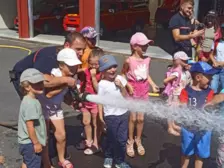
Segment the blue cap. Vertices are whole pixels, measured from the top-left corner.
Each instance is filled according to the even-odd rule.
[[[99,60],[99,70],[100,72],[104,71],[113,66],[117,66],[118,65],[116,59],[115,60],[114,56],[109,55],[106,55],[102,56]]]
[[[224,28],[224,23],[222,23],[221,26],[221,28]]]
[[[220,69],[216,69],[211,66],[207,63],[205,62],[200,61],[196,63],[194,63],[191,67],[190,72],[197,72],[207,75],[213,75],[220,72]]]

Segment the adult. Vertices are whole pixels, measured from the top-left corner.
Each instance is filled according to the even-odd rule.
[[[21,75],[23,71],[29,68],[34,68],[38,70],[44,74],[51,74],[51,70],[54,68],[58,68],[57,57],[57,53],[63,48],[70,48],[76,51],[77,54],[80,59],[86,47],[86,42],[84,38],[81,33],[75,32],[71,32],[73,33],[69,33],[65,38],[65,41],[63,46],[55,46],[43,48],[27,56],[15,64],[12,71],[10,71],[10,77],[15,89],[20,97],[22,99],[22,95],[20,91],[19,80]],[[74,85],[75,81],[73,78],[65,77],[63,77],[63,80],[56,78],[52,78],[50,81],[50,79],[44,83],[45,87],[48,88],[59,86],[65,83],[69,85]]]
[[[182,0],[180,5],[180,9],[179,12],[174,15],[171,19],[169,23],[169,28],[170,28],[172,32],[172,36],[174,45],[174,53],[178,51],[184,51],[190,57],[192,57],[192,48],[191,39],[201,36],[204,34],[204,30],[192,30],[192,26],[191,22],[193,11],[194,4],[194,0]]]
[[[76,83],[74,78],[70,77],[55,77],[51,76],[51,72],[53,68],[59,68],[58,62],[57,59],[57,55],[60,50],[64,48],[70,48],[74,50],[77,54],[79,58],[83,55],[84,50],[86,46],[86,42],[84,38],[81,34],[76,32],[72,32],[67,35],[63,46],[56,46],[43,48],[27,56],[15,64],[14,68],[11,72],[11,80],[17,92],[21,99],[22,99],[23,95],[20,91],[20,84],[19,86],[20,81],[20,77],[23,71],[29,68],[34,68],[38,70],[44,74],[46,80],[44,83],[44,87],[48,90],[55,87],[59,88],[61,86],[66,85],[72,87],[74,87]],[[61,162],[63,163],[66,159],[61,157],[65,156],[64,155],[65,151],[65,146],[66,136],[65,131],[61,131],[59,130],[64,130],[62,129],[58,129],[60,132],[54,130],[54,134],[57,142],[57,152]],[[48,150],[47,146],[44,150],[43,155],[44,168],[49,168],[51,167],[48,155]],[[67,160],[68,164],[65,168],[71,167],[70,161],[69,163]],[[49,121],[47,118],[46,121],[46,125],[49,126]],[[63,126],[60,127],[63,128]],[[74,56],[75,58],[75,53]]]

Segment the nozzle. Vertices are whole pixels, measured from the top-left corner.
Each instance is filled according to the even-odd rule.
[[[79,89],[70,89],[70,93],[71,93],[74,100],[78,102],[80,102],[89,101],[85,98],[90,94],[86,92],[85,91],[82,95],[78,90]]]
[[[80,97],[81,101],[88,101],[87,99],[87,95],[88,97],[89,93],[85,92],[81,95],[81,99]]]

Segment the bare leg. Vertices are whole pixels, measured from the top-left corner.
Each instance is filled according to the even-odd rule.
[[[47,136],[47,140],[46,145],[43,149],[42,154],[42,159],[44,168],[53,168],[53,165],[52,167],[50,162],[49,155],[48,144],[49,130],[49,120],[45,120],[46,124]]]
[[[186,156],[182,156],[181,161],[182,162],[181,165],[182,165],[181,168],[188,168],[189,163],[190,159],[190,157]]]
[[[130,114],[129,123],[129,140],[132,141],[134,140],[134,131],[136,120],[136,113],[135,112],[131,112]]]
[[[5,163],[5,159],[4,156],[0,156],[0,164],[4,164]]]
[[[97,123],[97,116],[98,118],[97,114],[92,114],[92,121],[94,132],[93,144],[97,149],[98,147],[98,134],[97,136],[98,131],[96,130],[98,130]]]
[[[83,121],[85,133],[87,142],[87,146],[90,147],[91,147],[92,141],[92,133],[91,120],[91,116],[90,112],[83,112]]]
[[[142,113],[137,113],[137,135],[135,139],[135,142],[137,146],[137,150],[139,155],[141,156],[145,155],[145,150],[142,144],[142,137],[141,139],[144,125],[144,114]]]
[[[196,155],[195,164],[195,168],[202,168],[203,166],[203,160],[197,156]]]
[[[129,157],[133,157],[135,156],[134,145],[134,132],[136,120],[136,114],[135,112],[131,112],[129,118],[129,131],[128,136],[129,138],[127,142],[126,152]]]
[[[136,125],[137,130],[137,134],[136,138],[137,140],[141,140],[143,130],[144,124],[144,113],[137,113],[137,127]]]
[[[176,125],[174,121],[168,121],[168,133],[169,133],[175,136],[180,136],[181,128],[182,127],[178,127],[180,126]]]
[[[27,168],[26,164],[24,163],[23,162],[21,168]]]
[[[55,133],[54,133],[56,140],[56,146],[58,154],[58,158],[61,163],[63,163],[65,160],[64,156],[65,156],[66,140],[66,135],[65,130],[64,119],[59,119],[57,120],[53,120],[51,121],[55,129]]]

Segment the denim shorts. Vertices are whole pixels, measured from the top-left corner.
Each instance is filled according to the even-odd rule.
[[[20,144],[19,151],[20,153],[23,157],[23,162],[26,164],[27,168],[41,168],[41,153],[36,153],[34,152],[34,148],[33,144],[29,143],[31,144]]]

